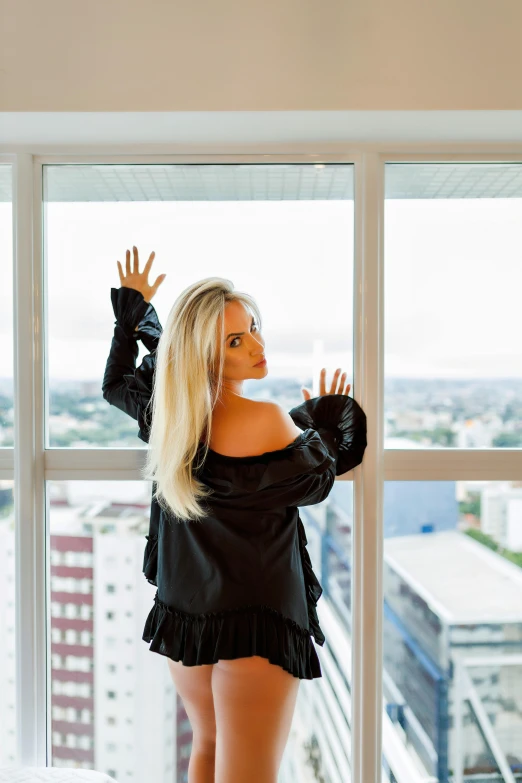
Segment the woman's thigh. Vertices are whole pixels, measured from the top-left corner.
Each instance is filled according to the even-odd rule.
[[[276,783],[278,771],[289,735],[297,697],[300,680],[280,667],[259,656],[220,661],[213,665],[212,684],[217,735],[215,775],[215,783]]]
[[[216,741],[216,726],[211,681],[213,664],[190,666],[184,666],[181,662],[166,658],[176,690],[182,700],[192,728],[193,738],[193,744],[199,752],[214,753]]]

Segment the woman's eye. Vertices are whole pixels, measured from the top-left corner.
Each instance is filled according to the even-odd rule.
[[[241,338],[237,337],[233,339],[230,344],[230,347],[237,347],[237,345],[235,345],[236,340],[241,340],[239,339]],[[257,330],[257,325],[254,321],[251,328],[255,330]]]

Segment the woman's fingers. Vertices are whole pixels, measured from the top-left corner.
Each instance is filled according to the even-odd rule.
[[[320,373],[319,392],[319,396],[323,396],[326,393],[325,386],[326,368],[322,368]]]
[[[130,277],[131,276],[144,277],[146,281],[151,267],[155,257],[155,251],[152,251],[145,265],[142,274],[139,270],[139,255],[137,247],[133,246],[132,250],[133,254],[133,268],[131,273],[131,263],[130,259],[131,255],[131,250],[126,250],[126,254],[125,275],[122,274],[124,273],[119,261],[117,262],[120,273],[120,281],[126,276]]]
[[[326,391],[326,368],[322,368],[320,372],[319,391],[319,396],[322,396],[326,394],[348,394],[352,384],[345,384],[347,372],[342,373],[341,377],[339,377],[342,368],[337,368],[333,377],[329,392]]]
[[[339,376],[340,371],[341,373],[341,368],[337,368],[334,374],[333,380],[332,381],[330,394],[338,393],[336,391],[337,387],[337,383]]]
[[[166,277],[166,273],[160,274],[151,287],[148,282],[148,275],[155,257],[155,251],[152,251],[144,267],[143,272],[139,272],[139,256],[137,246],[132,247],[134,261],[132,273],[130,263],[130,250],[126,250],[126,274],[123,273],[122,265],[117,261],[119,277],[121,286],[133,288],[141,292],[148,303],[155,294],[157,290]]]
[[[153,262],[155,255],[155,251],[152,251],[146,263],[144,268],[143,273],[147,279],[147,277]]]
[[[157,277],[155,282],[153,285],[153,294],[154,296],[157,291],[157,290],[165,278],[167,274],[162,274]]]

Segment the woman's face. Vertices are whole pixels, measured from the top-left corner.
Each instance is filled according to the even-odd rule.
[[[265,357],[264,350],[264,341],[259,331],[255,318],[242,302],[238,301],[227,302],[225,308],[224,329],[225,339],[223,345],[219,347],[224,351],[224,381],[241,381],[251,378],[261,378],[267,375],[267,363],[257,366],[255,365]]]

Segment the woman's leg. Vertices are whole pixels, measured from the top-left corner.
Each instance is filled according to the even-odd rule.
[[[176,690],[182,700],[192,728],[193,739],[188,771],[188,783],[214,783],[215,752],[216,746],[216,725],[211,684],[211,679],[213,664],[190,666],[185,666],[180,662],[167,658],[168,664]]]
[[[297,697],[300,680],[280,667],[259,656],[228,660],[220,660],[213,665],[212,684],[217,734],[215,776],[215,783],[276,783],[278,772],[290,730]]]

